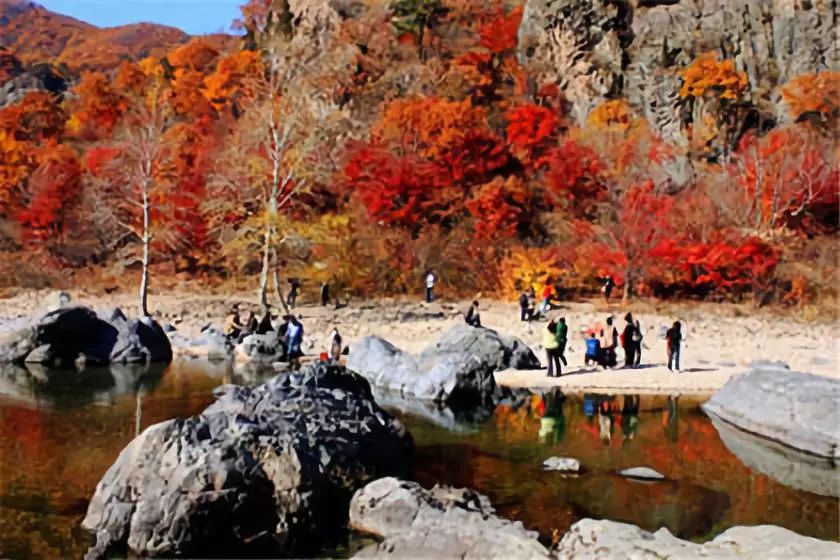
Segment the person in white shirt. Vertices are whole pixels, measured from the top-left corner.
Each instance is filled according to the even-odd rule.
[[[426,276],[426,302],[430,303],[434,301],[434,289],[436,278],[433,271],[429,271]]]
[[[338,363],[342,352],[342,338],[337,327],[334,327],[331,332],[327,341],[327,347],[329,350],[329,357],[331,362]]]

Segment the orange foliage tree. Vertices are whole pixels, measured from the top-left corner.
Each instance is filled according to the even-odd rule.
[[[808,119],[817,122],[822,128],[830,133],[836,131],[840,117],[840,72],[825,71],[821,72],[804,74],[793,79],[781,88],[782,97],[792,117],[797,120]]]

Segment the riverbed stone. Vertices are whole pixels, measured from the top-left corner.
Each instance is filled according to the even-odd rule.
[[[71,367],[82,355],[85,364],[132,363],[167,362],[173,357],[168,337],[161,327],[149,317],[130,321],[121,313],[107,320],[89,308],[77,306],[62,308],[49,312],[18,331],[5,336],[0,348],[0,362],[13,363],[39,363],[49,366]]]
[[[206,359],[212,361],[223,361],[228,359],[233,355],[235,348],[233,342],[228,339],[221,330],[213,326],[208,326],[203,329],[198,337],[192,338],[177,332],[169,334],[174,353],[179,356],[185,356]]]
[[[545,470],[567,472],[577,473],[580,469],[580,463],[577,459],[562,457],[553,457],[546,459],[543,463],[543,469]]]
[[[633,525],[606,520],[583,519],[572,526],[560,542],[555,552],[557,558],[574,558],[578,560],[592,560],[606,558],[621,560],[640,559],[654,559],[773,558],[835,558],[840,556],[840,544],[806,537],[780,527],[767,525],[748,527],[737,526],[729,529],[714,539],[703,544],[698,544],[677,538],[664,528],[652,533]]]
[[[304,366],[300,371],[279,375],[258,387],[224,386],[216,390],[217,401],[196,417],[166,421],[148,428],[125,448],[97,486],[82,525],[96,535],[97,543],[88,556],[97,557],[125,548],[140,556],[313,556],[323,544],[346,524],[348,503],[354,491],[378,477],[405,473],[414,444],[403,426],[373,401],[367,380],[340,367],[321,363]]]
[[[619,471],[619,474],[628,478],[646,480],[664,480],[665,476],[657,471],[647,467],[634,467]]]
[[[510,368],[524,369],[540,367],[538,358],[520,339],[506,337],[491,329],[470,327],[464,324],[458,324],[442,335],[440,339],[416,356],[403,351],[380,337],[366,337],[353,347],[348,360],[348,367],[364,376],[375,386],[413,398],[443,403],[453,408],[466,409],[490,403],[496,390],[494,371]]]
[[[703,405],[704,411],[743,430],[779,443],[800,451],[836,461],[840,460],[840,424],[837,412],[840,408],[840,381],[834,379],[793,371],[770,364],[764,364],[731,379]]]
[[[363,549],[354,557],[359,558],[395,557],[399,558],[550,558],[548,550],[539,543],[536,532],[528,531],[518,522],[513,522],[497,517],[488,499],[472,490],[437,486],[428,491],[416,483],[389,477],[372,482],[355,493],[350,505],[350,526],[355,530],[381,538],[382,542]]]

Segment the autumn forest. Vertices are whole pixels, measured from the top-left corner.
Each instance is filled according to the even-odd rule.
[[[482,0],[402,0],[346,3],[252,0],[242,7],[241,36],[191,37],[161,26],[101,29],[44,10],[2,0],[0,14],[0,285],[34,288],[141,279],[154,291],[172,277],[209,285],[249,286],[267,302],[290,275],[330,284],[357,297],[419,292],[425,272],[433,268],[449,294],[512,296],[527,285],[550,282],[569,294],[596,293],[600,279],[610,274],[626,297],[692,298],[798,306],[832,306],[837,297],[835,277],[839,195],[837,134],[840,73],[814,69],[763,92],[735,60],[701,50],[676,72],[680,85],[674,113],[680,124],[680,138],[665,137],[621,95],[607,95],[584,114],[572,107],[563,71],[581,61],[574,36],[546,28],[545,41],[554,44],[553,73],[523,58],[519,37],[522,3]]]

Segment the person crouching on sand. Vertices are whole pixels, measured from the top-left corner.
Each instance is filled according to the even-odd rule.
[[[469,325],[476,328],[481,327],[481,323],[479,309],[479,305],[478,301],[474,301],[465,316],[465,322]]]

